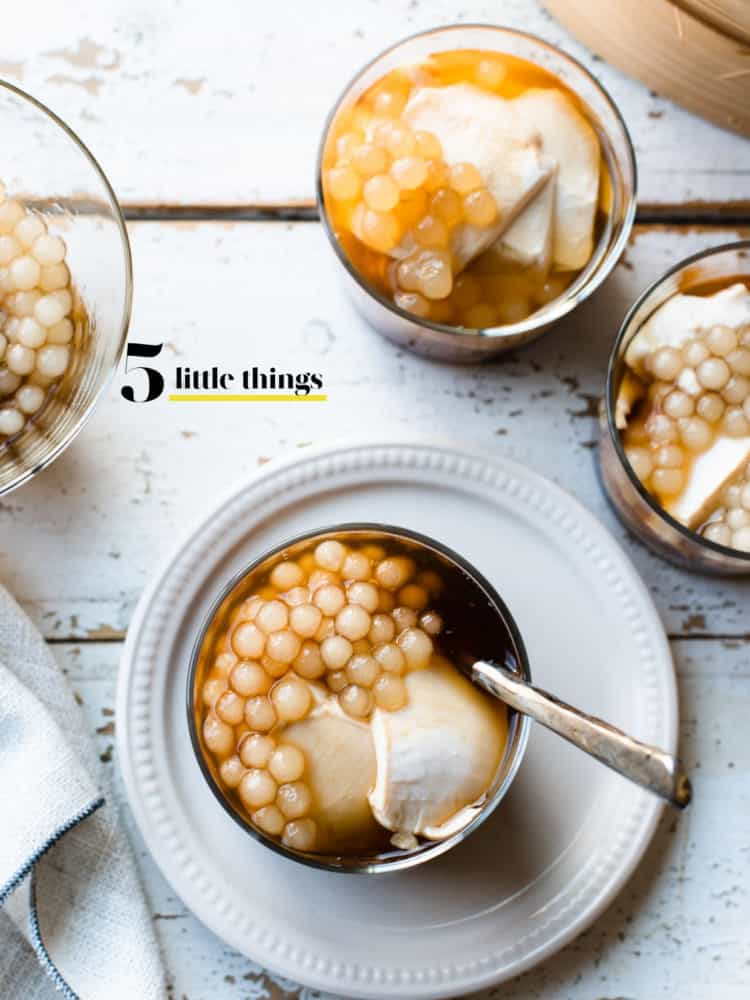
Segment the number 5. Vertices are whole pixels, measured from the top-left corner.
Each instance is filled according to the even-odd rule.
[[[162,343],[152,345],[137,343],[128,343],[126,357],[126,373],[137,371],[142,371],[146,373],[148,384],[146,396],[142,399],[136,399],[132,386],[126,385],[121,388],[121,394],[127,401],[143,403],[151,401],[159,397],[164,389],[164,379],[160,372],[155,369],[145,366],[129,366],[128,362],[130,358],[153,358],[159,355],[163,347]]]

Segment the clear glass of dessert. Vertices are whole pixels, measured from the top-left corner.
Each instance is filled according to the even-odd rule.
[[[586,298],[606,279],[625,246],[635,212],[636,168],[632,145],[619,111],[596,79],[572,58],[537,38],[505,28],[453,26],[413,36],[387,50],[362,70],[340,97],[325,127],[319,155],[317,185],[320,214],[355,306],[381,334],[417,352],[438,359],[469,362],[487,359],[534,339]]]
[[[450,850],[486,819],[504,797],[522,760],[530,722],[474,685],[458,670],[459,653],[473,662],[485,655],[530,678],[524,646],[510,613],[490,584],[460,557],[433,540],[397,527],[347,524],[301,536],[262,556],[230,583],[211,610],[195,644],[188,680],[188,724],[198,763],[215,797],[239,825],[273,850],[313,866],[340,872],[373,873],[413,867]]]
[[[129,245],[122,213],[108,181],[90,152],[64,122],[38,101],[11,85],[0,81],[0,121],[3,137],[2,170],[0,174],[0,495],[7,493],[48,465],[71,441],[83,425],[115,369],[124,346],[130,313],[132,281]]]
[[[665,557],[689,569],[727,575],[750,574],[750,240],[706,250],[680,262],[643,293],[624,320],[610,359],[604,404],[600,416],[600,470],[605,490],[622,520],[642,540]]]

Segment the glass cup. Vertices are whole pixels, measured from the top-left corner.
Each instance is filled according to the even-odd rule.
[[[343,542],[386,543],[393,541],[437,560],[448,572],[457,574],[480,589],[497,619],[497,632],[481,636],[487,649],[476,651],[476,658],[497,658],[501,649],[510,651],[506,663],[524,680],[531,681],[529,663],[520,633],[507,607],[490,583],[460,556],[437,541],[409,530],[378,524],[343,524],[309,532],[282,543],[260,556],[231,580],[210,609],[195,641],[187,681],[187,718],[191,742],[202,774],[219,803],[247,833],[279,854],[313,867],[334,872],[368,874],[396,871],[414,867],[443,854],[469,836],[495,809],[506,794],[521,763],[528,740],[530,719],[508,707],[508,737],[505,751],[491,786],[472,820],[462,829],[444,840],[424,843],[412,851],[391,851],[373,856],[331,856],[295,850],[268,836],[249,822],[219,782],[215,765],[202,743],[200,683],[212,655],[215,638],[226,626],[231,609],[252,592],[252,579],[281,553],[290,558],[308,548],[312,541],[335,537]]]
[[[668,560],[690,570],[721,575],[750,574],[750,555],[712,542],[673,519],[643,486],[627,460],[619,431],[615,423],[615,406],[620,385],[625,369],[625,354],[632,339],[652,313],[674,295],[708,283],[723,282],[735,276],[750,282],[750,239],[702,251],[678,263],[643,292],[625,317],[610,357],[605,394],[600,411],[599,469],[605,491],[616,512],[628,528],[647,545]]]
[[[342,93],[326,121],[318,157],[316,186],[319,214],[341,267],[345,288],[358,311],[378,332],[398,344],[424,356],[447,361],[470,363],[489,359],[534,340],[591,295],[609,275],[625,247],[635,215],[637,176],[635,155],[628,131],[617,107],[601,85],[581,64],[555,47],[534,36],[510,29],[481,25],[456,25],[416,34],[392,46],[363,68]],[[328,134],[335,118],[354,104],[360,95],[387,72],[402,65],[423,61],[432,53],[456,49],[488,50],[518,57],[539,65],[557,77],[581,99],[599,138],[608,169],[612,195],[608,220],[586,268],[561,295],[519,323],[462,333],[455,327],[417,318],[371,287],[353,266],[335,234],[323,195],[322,170]]]
[[[43,408],[28,419],[22,431],[0,444],[0,495],[10,492],[52,462],[81,430],[116,369],[125,342],[131,309],[132,277],[130,249],[122,212],[108,180],[89,150],[65,123],[39,101],[10,84],[0,81],[0,124],[3,136],[2,179],[9,197],[16,198],[43,217],[49,231],[65,240],[72,285],[86,314],[83,322],[77,323],[69,366],[60,382],[50,391]]]

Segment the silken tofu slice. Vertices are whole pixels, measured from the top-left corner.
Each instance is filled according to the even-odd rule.
[[[549,270],[552,258],[552,245],[553,225],[556,196],[556,170],[531,202],[520,214],[516,220],[495,243],[494,249],[502,259],[524,267],[534,267],[545,273]]]
[[[556,89],[534,88],[509,102],[517,119],[515,134],[540,138],[542,153],[557,162],[556,192],[552,229],[552,265],[559,270],[574,270],[584,268],[593,252],[594,226],[599,197],[600,145],[594,129],[566,95]]]
[[[679,522],[694,530],[700,527],[721,504],[721,498],[724,490],[741,472],[750,460],[750,437],[735,438],[718,437],[708,450],[698,456],[693,460],[684,489],[680,495],[664,503],[665,510]]]
[[[403,115],[413,129],[431,131],[441,141],[444,159],[449,165],[469,161],[479,170],[486,187],[493,195],[498,207],[498,219],[494,226],[483,227],[461,224],[453,231],[451,247],[458,271],[491,246],[508,228],[549,179],[555,167],[555,160],[542,154],[538,136],[520,128],[512,106],[514,102],[489,94],[470,84],[459,83],[441,87],[422,87],[411,96]],[[412,248],[400,246],[392,253],[400,257]]]

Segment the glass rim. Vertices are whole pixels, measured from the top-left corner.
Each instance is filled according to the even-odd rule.
[[[631,136],[623,116],[609,92],[581,61],[537,35],[510,27],[477,22],[451,24],[415,32],[386,47],[363,65],[342,89],[325,119],[316,162],[316,198],[319,218],[341,264],[362,290],[387,310],[402,319],[451,339],[477,336],[486,341],[500,341],[536,331],[562,319],[593,294],[610,275],[626,246],[636,215],[638,181],[637,161]],[[327,139],[334,120],[354,86],[379,61],[408,42],[434,35],[466,30],[485,31],[518,38],[538,44],[570,64],[589,81],[608,105],[620,127],[624,138],[628,164],[632,173],[632,190],[623,209],[622,229],[616,241],[607,249],[598,266],[581,286],[568,294],[567,290],[559,298],[521,322],[485,328],[462,328],[416,316],[401,308],[367,283],[352,264],[335,234],[326,208],[322,181],[323,161]]]
[[[512,614],[494,586],[469,561],[449,547],[431,537],[407,528],[375,522],[343,522],[338,524],[307,530],[276,543],[252,559],[232,576],[212,602],[202,621],[191,651],[186,684],[186,707],[189,736],[196,761],[209,789],[227,814],[247,833],[260,843],[281,856],[315,869],[343,875],[382,874],[411,869],[442,855],[469,837],[496,809],[512,785],[527,749],[532,719],[510,707],[516,724],[512,742],[510,730],[506,747],[510,752],[505,775],[495,791],[466,826],[449,837],[391,859],[364,860],[344,865],[325,860],[327,856],[292,850],[266,834],[244,818],[232,805],[214,777],[204,756],[195,718],[195,680],[203,644],[218,611],[242,581],[267,560],[293,546],[316,537],[357,531],[393,535],[433,549],[464,572],[488,597],[514,646],[520,675],[527,681],[532,680],[528,656],[521,633]]]
[[[72,141],[93,169],[104,189],[120,238],[125,277],[125,293],[117,340],[115,360],[78,418],[62,440],[52,447],[49,452],[36,464],[23,470],[4,486],[0,486],[0,496],[6,495],[25,483],[51,464],[72,442],[87,423],[104,393],[108,388],[118,367],[126,342],[132,312],[133,282],[132,254],[124,214],[111,184],[94,154],[72,128],[43,102],[9,81],[0,78],[0,88],[20,98],[43,113]]]
[[[651,296],[656,292],[672,277],[695,263],[728,251],[750,250],[750,238],[723,244],[698,251],[682,259],[665,271],[645,288],[628,310],[618,331],[609,359],[606,379],[605,400],[608,432],[621,465],[637,493],[660,518],[685,538],[705,547],[712,552],[750,563],[750,554],[712,541],[684,525],[669,514],[645,488],[636,475],[627,457],[615,419],[615,371],[618,365],[620,348],[626,338],[635,336],[647,320],[667,299],[655,306],[640,323],[637,330],[630,329],[635,316]]]

